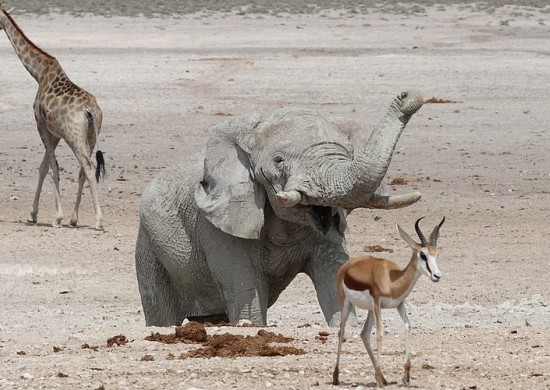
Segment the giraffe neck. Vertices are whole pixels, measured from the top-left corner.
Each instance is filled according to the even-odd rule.
[[[60,67],[56,59],[52,56],[38,47],[31,41],[25,35],[13,19],[4,9],[0,7],[0,27],[4,29],[6,34],[22,63],[35,80],[40,83],[47,73],[48,68],[55,66]]]

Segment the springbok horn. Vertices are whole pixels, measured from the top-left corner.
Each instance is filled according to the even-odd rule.
[[[435,227],[430,235],[429,241],[430,243],[430,245],[435,246],[437,242],[439,235],[439,231],[445,220],[445,216],[444,216],[441,222]]]
[[[419,227],[419,222],[425,217],[420,217],[415,223],[415,229],[423,247],[429,246],[428,245],[428,244],[425,237],[424,236]]]

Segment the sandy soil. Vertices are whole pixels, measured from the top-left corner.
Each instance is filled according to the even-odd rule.
[[[35,43],[58,58],[71,79],[96,95],[105,115],[99,146],[105,152],[109,175],[99,188],[105,219],[106,232],[93,231],[94,215],[89,192],[85,192],[78,228],[51,228],[54,210],[51,178],[45,182],[38,224],[31,226],[25,222],[32,203],[43,149],[31,110],[37,85],[19,61],[3,32],[0,37],[0,388],[172,388],[193,389],[240,388],[334,388],[330,385],[338,332],[325,325],[311,283],[305,276],[298,277],[269,311],[270,331],[295,339],[284,345],[305,350],[303,355],[260,357],[179,359],[180,355],[198,348],[192,344],[165,344],[144,339],[153,332],[174,333],[174,328],[145,328],[134,269],[134,251],[140,196],[145,186],[161,169],[198,152],[205,145],[208,129],[228,117],[260,107],[268,111],[286,105],[313,107],[335,116],[355,120],[369,128],[382,116],[395,93],[411,88],[451,103],[426,104],[411,121],[399,143],[387,179],[404,178],[405,184],[391,186],[397,191],[421,190],[424,199],[410,208],[388,212],[361,210],[351,214],[348,237],[352,254],[365,254],[371,244],[394,250],[386,255],[404,265],[411,254],[394,229],[395,221],[411,230],[415,219],[426,214],[429,226],[445,215],[448,219],[441,232],[440,267],[446,277],[439,285],[422,278],[407,301],[413,329],[413,388],[489,389],[541,389],[550,387],[550,246],[550,143],[548,99],[550,30],[550,9],[510,6],[483,11],[473,6],[422,6],[414,12],[383,12],[379,9],[321,11],[310,14],[289,13],[205,12],[158,18],[61,14],[15,14],[20,26]],[[341,365],[341,387],[374,388],[374,373],[358,334],[366,313],[359,313],[359,324],[349,327]],[[382,365],[393,389],[399,387],[403,357],[403,334],[397,313],[386,311]],[[78,164],[64,143],[57,150],[65,214],[70,215],[76,196]],[[259,328],[209,327],[208,334],[257,335]],[[123,334],[128,342],[108,346],[107,339]]]

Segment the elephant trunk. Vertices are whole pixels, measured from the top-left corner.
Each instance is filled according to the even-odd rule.
[[[277,197],[283,206],[291,206],[299,203],[306,204],[314,204],[322,206],[337,206],[349,209],[361,207],[386,208],[392,208],[403,207],[414,202],[419,199],[419,195],[413,193],[409,198],[397,199],[389,198],[383,200],[385,205],[379,205],[381,201],[380,197],[375,194],[383,179],[389,166],[396,144],[410,118],[423,104],[422,96],[416,92],[407,91],[402,93],[395,98],[379,126],[374,130],[366,143],[352,161],[346,161],[333,166],[325,172],[325,177],[321,180],[327,184],[323,187],[322,192],[313,198],[294,190],[277,192]]]

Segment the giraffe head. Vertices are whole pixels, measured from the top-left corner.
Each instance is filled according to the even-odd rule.
[[[11,14],[15,8],[15,7],[10,8],[12,9],[7,10],[3,7],[1,3],[0,4],[0,13],[4,14],[4,16],[10,19],[11,19]],[[0,15],[0,30],[3,30],[4,28],[4,24],[2,19],[2,15]]]
[[[1,2],[0,4],[0,31],[4,29],[4,19],[7,17],[9,17],[9,15],[5,9],[3,8]]]

